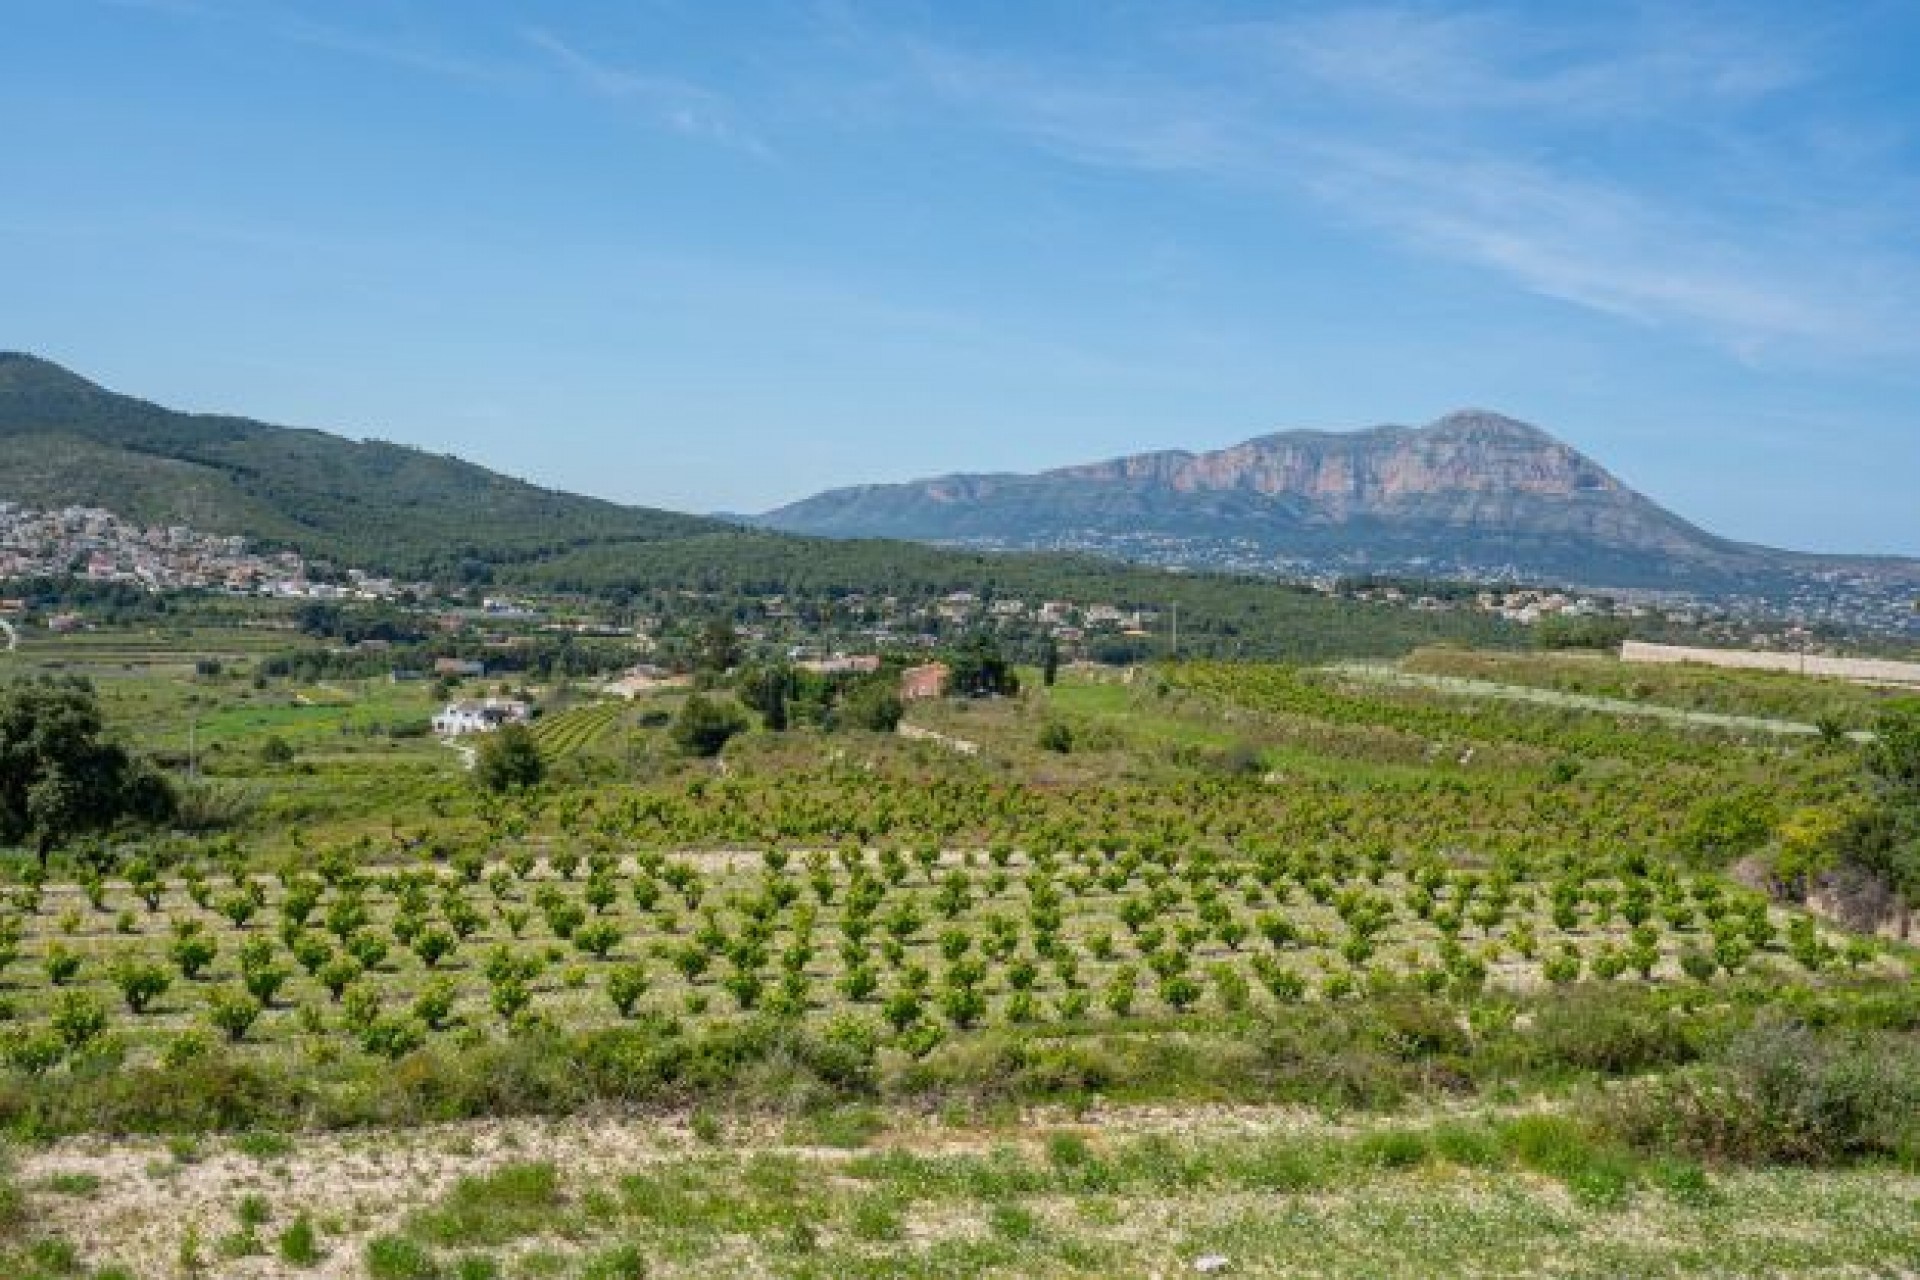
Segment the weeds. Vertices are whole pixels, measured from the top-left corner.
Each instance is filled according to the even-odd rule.
[[[277,1250],[279,1258],[290,1266],[308,1268],[318,1265],[324,1256],[319,1247],[316,1228],[309,1216],[302,1212],[278,1235]]]
[[[487,1174],[462,1178],[435,1206],[411,1218],[409,1230],[440,1246],[498,1245],[548,1229],[564,1208],[558,1173],[551,1161],[503,1165]]]
[[[402,1235],[383,1235],[369,1241],[364,1252],[366,1271],[371,1280],[441,1280],[443,1273],[437,1260],[429,1249],[416,1241]]]

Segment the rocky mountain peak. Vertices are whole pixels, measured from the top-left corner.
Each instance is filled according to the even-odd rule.
[[[830,492],[764,516],[776,528],[808,533],[982,541],[1001,546],[1141,547],[1182,560],[1265,554],[1379,564],[1420,563],[1636,582],[1670,582],[1705,564],[1717,571],[1745,555],[1632,491],[1590,458],[1536,426],[1487,409],[1468,408],[1419,427],[1389,425],[1348,432],[1285,430],[1206,452],[1158,451],[1032,474],[952,475],[933,481]]]

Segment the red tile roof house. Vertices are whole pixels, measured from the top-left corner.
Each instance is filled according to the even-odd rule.
[[[944,692],[951,670],[945,663],[935,662],[905,669],[901,675],[899,695],[903,701],[921,700],[940,697]]]

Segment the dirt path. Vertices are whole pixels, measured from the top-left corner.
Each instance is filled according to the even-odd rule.
[[[978,754],[979,746],[976,742],[942,733],[925,727],[901,722],[897,728],[898,736],[911,740],[920,740],[934,742],[946,746],[962,755],[972,756]]]

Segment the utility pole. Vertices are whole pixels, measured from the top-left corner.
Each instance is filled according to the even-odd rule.
[[[1176,600],[1171,606],[1171,656],[1177,659],[1178,653],[1178,604]]]

